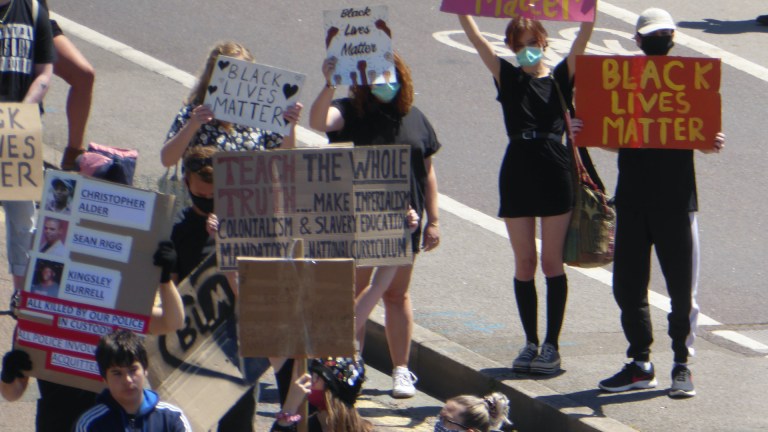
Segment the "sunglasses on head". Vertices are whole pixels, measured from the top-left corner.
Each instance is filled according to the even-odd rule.
[[[442,415],[441,415],[437,417],[444,423],[452,424],[453,425],[457,426],[466,430],[470,429],[472,429],[462,424],[452,420]]]
[[[202,170],[203,168],[213,166],[212,158],[206,158],[204,159],[191,159],[185,162],[184,169],[196,173]]]

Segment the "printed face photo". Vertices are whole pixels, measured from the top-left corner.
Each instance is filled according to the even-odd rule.
[[[62,276],[64,264],[63,263],[42,259],[38,259],[35,264],[35,270],[30,290],[33,294],[37,294],[52,297],[58,297],[59,288]]]
[[[42,228],[42,234],[40,237],[39,252],[60,256],[66,255],[66,249],[64,245],[68,227],[68,221],[50,217],[45,217]]]
[[[55,177],[51,182],[48,197],[46,201],[45,210],[69,214],[71,211],[70,207],[74,192],[76,182],[72,180]]]

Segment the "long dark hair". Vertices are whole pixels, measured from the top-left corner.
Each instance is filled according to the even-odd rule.
[[[400,85],[400,89],[394,100],[390,103],[401,117],[405,116],[410,110],[413,103],[414,95],[414,88],[410,69],[399,54],[394,52],[394,59],[397,81]],[[354,86],[350,88],[350,93],[357,116],[362,117],[373,110],[373,108],[381,103],[372,95],[370,86]]]

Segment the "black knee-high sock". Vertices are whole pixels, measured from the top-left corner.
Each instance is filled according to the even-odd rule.
[[[514,278],[514,289],[520,317],[526,337],[527,342],[532,342],[539,346],[539,341],[537,333],[537,295],[534,280],[526,281],[521,281]]]
[[[564,318],[567,296],[567,279],[565,274],[556,277],[546,278],[547,288],[547,332],[545,342],[553,345],[559,350],[558,341]]]

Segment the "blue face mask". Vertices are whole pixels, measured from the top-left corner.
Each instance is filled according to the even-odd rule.
[[[371,93],[382,103],[388,103],[392,101],[396,96],[400,89],[400,83],[394,83],[392,84],[376,84],[372,85],[371,89]]]
[[[445,425],[443,424],[442,420],[438,420],[435,425],[434,430],[434,432],[452,432],[451,430],[447,429]]]
[[[534,66],[539,63],[543,55],[542,49],[535,47],[525,47],[516,53],[516,57],[518,62],[521,67],[530,66]]]

